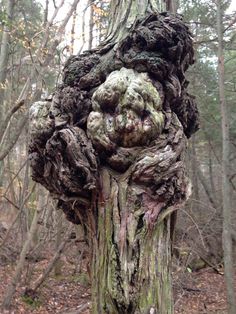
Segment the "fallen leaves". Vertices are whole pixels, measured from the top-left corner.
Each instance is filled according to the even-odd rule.
[[[63,265],[62,271],[62,276],[55,277],[52,273],[43,285],[37,295],[36,299],[25,299],[23,296],[26,286],[23,279],[21,285],[17,290],[12,306],[12,309],[9,314],[48,314],[52,313],[65,314],[90,314],[91,304],[91,299],[89,277],[86,271],[87,260],[85,258],[81,267],[81,273],[74,274],[75,267],[72,262],[74,258],[68,257],[68,250],[75,257],[78,251],[77,245],[73,243],[64,254]],[[227,314],[224,277],[209,268],[205,268],[198,272],[189,273],[179,269],[173,274],[173,278],[175,302],[175,314]],[[7,265],[5,266],[0,266],[0,298],[2,299],[5,289],[14,273],[14,265]],[[33,264],[34,268],[34,275],[36,278],[42,273],[50,259],[49,253],[45,259]],[[33,276],[32,280],[36,279]]]

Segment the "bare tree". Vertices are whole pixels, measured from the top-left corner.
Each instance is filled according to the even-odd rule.
[[[166,0],[166,10],[172,12],[172,13],[176,13],[177,11],[177,6],[176,1],[178,0]]]
[[[58,6],[55,9],[50,20],[47,23],[45,28],[44,33],[43,39],[39,48],[38,48],[35,56],[31,55],[32,61],[32,67],[27,80],[23,87],[19,96],[16,102],[13,106],[8,112],[5,120],[3,120],[0,126],[0,137],[1,141],[0,154],[0,161],[4,159],[15,145],[27,121],[28,117],[28,112],[25,113],[20,119],[17,127],[15,131],[12,135],[11,140],[4,143],[3,139],[8,131],[8,126],[11,122],[13,116],[24,104],[29,103],[29,100],[36,101],[39,95],[39,90],[32,90],[33,83],[37,82],[42,81],[43,77],[47,71],[47,68],[54,58],[55,53],[58,46],[62,40],[65,30],[67,24],[77,7],[79,0],[74,0],[70,7],[66,13],[65,18],[61,22],[52,40],[50,40],[51,27],[52,27],[54,23],[59,11],[63,6],[65,1],[62,0]]]
[[[224,258],[224,263],[227,295],[228,307],[229,314],[234,314],[236,311],[236,304],[234,288],[234,276],[232,242],[232,209],[230,187],[230,183],[229,179],[231,174],[230,169],[230,150],[229,127],[228,107],[226,102],[225,95],[224,80],[225,82],[224,71],[224,51],[223,36],[224,28],[223,30],[222,9],[223,3],[221,0],[217,0],[217,22],[218,44],[218,64],[219,86],[220,107],[221,111],[222,144],[222,180],[223,208],[223,231],[222,238],[223,242]]]
[[[92,49],[93,37],[94,20],[94,16],[93,3],[94,1],[93,0],[89,0],[90,11],[89,28],[89,32],[88,49],[90,50]]]
[[[2,125],[1,124],[4,119],[4,102],[3,104],[5,89],[5,84],[7,76],[7,70],[8,62],[10,54],[9,52],[10,44],[10,37],[12,25],[13,12],[15,1],[16,0],[8,0],[7,3],[6,13],[7,19],[4,26],[2,36],[1,42],[0,57],[0,126]],[[0,187],[2,180],[3,163],[0,159]],[[0,138],[0,143],[1,141],[1,136]]]
[[[72,227],[70,226],[65,234],[63,239],[62,239],[60,244],[52,259],[49,262],[46,268],[43,273],[43,274],[40,275],[34,283],[33,282],[32,288],[27,288],[25,292],[25,294],[31,296],[31,295],[35,295],[35,293],[48,277],[48,276],[53,269],[60,258],[61,255],[70,237],[72,229]]]
[[[42,211],[44,206],[42,196],[39,189],[39,200],[37,209],[35,211],[33,219],[28,234],[27,239],[24,244],[16,267],[15,273],[8,287],[7,287],[5,295],[3,300],[2,307],[3,310],[7,310],[10,308],[12,299],[14,295],[18,283],[19,283],[20,279],[25,263],[26,255],[29,249],[34,236],[37,231],[38,225],[38,221],[40,214]],[[43,188],[38,188],[41,189]]]
[[[10,44],[10,38],[12,25],[13,11],[15,0],[8,0],[7,3],[6,13],[7,19],[4,26],[1,43],[0,56],[0,119],[2,119],[3,111],[4,88],[4,85],[6,81],[7,74],[7,70],[8,62],[10,54],[9,52]]]
[[[76,15],[77,17],[76,9],[73,14],[72,21],[71,32],[71,36],[70,51],[72,55],[74,52],[75,35],[76,19]]]

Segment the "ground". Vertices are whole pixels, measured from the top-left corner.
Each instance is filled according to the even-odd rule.
[[[209,268],[205,268],[200,271],[191,273],[186,273],[181,275],[182,279],[175,280],[175,314],[227,314],[226,303],[225,287],[224,282],[224,276],[216,272]],[[178,277],[177,274],[174,274],[174,278]]]
[[[75,272],[76,256],[79,256],[78,251],[78,245],[73,242],[68,247],[62,259],[63,261],[62,276],[56,276],[52,273],[40,290],[37,298],[34,300],[22,296],[26,286],[25,278],[25,274],[31,272],[32,266],[34,266],[33,274],[31,278],[36,279],[43,271],[47,265],[50,258],[49,251],[42,254],[43,259],[38,262],[30,262],[28,268],[25,272],[20,286],[17,290],[12,309],[11,314],[29,313],[36,314],[54,313],[67,314],[77,314],[81,313],[86,314],[90,314],[90,280],[87,269],[87,258],[84,258],[82,265],[79,271]],[[189,273],[187,270],[179,269],[174,271],[173,275],[173,279],[175,295],[175,314],[226,314],[226,302],[224,282],[224,276],[209,268],[202,269],[201,271]],[[0,296],[1,300],[14,271],[14,265],[2,265],[0,268]]]

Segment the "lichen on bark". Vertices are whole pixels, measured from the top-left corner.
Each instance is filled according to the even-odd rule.
[[[93,296],[93,313],[172,313],[172,303],[170,271],[170,241],[173,212],[184,203],[189,194],[189,182],[185,173],[184,159],[187,140],[198,128],[198,113],[194,98],[187,91],[188,82],[185,77],[185,71],[194,61],[191,33],[180,16],[166,13],[152,13],[136,22],[126,35],[117,43],[108,42],[95,49],[70,58],[65,65],[62,84],[57,89],[51,99],[35,104],[31,110],[31,132],[30,155],[33,179],[44,185],[58,201],[58,206],[64,210],[68,219],[76,223],[83,223],[92,252]]]

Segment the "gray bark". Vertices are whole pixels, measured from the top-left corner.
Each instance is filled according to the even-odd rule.
[[[25,263],[26,255],[29,249],[34,236],[36,232],[37,232],[39,215],[43,209],[41,202],[39,200],[37,209],[35,211],[33,219],[28,234],[27,239],[24,244],[18,261],[14,275],[8,287],[7,287],[5,295],[3,299],[2,305],[2,309],[5,310],[9,310],[11,305],[11,302],[15,292],[18,283],[19,283],[20,279]],[[40,195],[40,190],[39,193]]]
[[[198,168],[196,154],[196,149],[195,136],[193,135],[191,142],[191,152],[190,150],[191,156],[190,154],[191,162],[192,174],[192,178],[191,178],[194,183],[193,188],[193,198],[194,196],[193,204],[193,208],[194,210],[198,208],[198,204],[197,203],[199,200],[199,186],[197,172],[198,172]]]
[[[67,244],[71,233],[72,228],[71,225],[68,229],[57,250],[47,266],[43,273],[33,284],[32,288],[28,288],[25,293],[27,295],[35,295],[35,293],[40,287],[48,277],[51,272],[60,258],[61,255],[66,245]]]
[[[148,13],[153,12],[161,12],[165,10],[166,6],[165,1],[161,0],[141,0],[143,1],[123,0],[120,1],[116,0],[112,0],[110,6],[109,24],[108,28],[105,42],[116,42],[120,40],[125,36],[126,36],[129,31],[134,24],[137,19],[145,17]]]
[[[176,13],[177,11],[177,5],[176,1],[178,0],[166,0],[166,10],[171,12],[172,13]]]
[[[204,174],[200,168],[200,166],[201,165],[197,164],[198,168],[197,169],[197,175],[202,185],[209,200],[212,205],[213,208],[216,209],[219,207],[216,200],[214,195],[211,190],[210,186],[207,181],[204,175]]]
[[[62,242],[62,235],[63,229],[62,218],[62,214],[63,214],[61,210],[57,210],[56,214],[55,212],[56,220],[56,225],[55,232],[56,230],[55,247],[55,251],[57,252],[59,250],[61,242]],[[60,276],[62,273],[62,262],[60,259],[60,254],[54,264],[54,275],[56,276]]]
[[[0,132],[4,131],[4,126],[2,126],[2,122],[4,119],[4,103],[5,85],[7,74],[7,69],[9,57],[10,45],[10,34],[12,27],[13,10],[14,8],[15,0],[8,0],[7,3],[6,13],[7,15],[7,20],[5,25],[3,29],[1,44],[0,51]],[[0,186],[2,185],[3,171],[3,167],[4,165],[2,161],[0,159]],[[1,143],[1,139],[0,137],[0,141]]]
[[[93,37],[93,33],[94,23],[93,18],[94,20],[93,4],[93,0],[89,0],[90,11],[89,26],[89,32],[88,49],[90,50],[92,49]]]
[[[7,9],[6,7],[7,20],[3,30],[1,45],[0,54],[0,85],[4,85],[6,80],[7,74],[7,67],[9,58],[10,44],[10,38],[12,26],[13,10],[15,2],[15,0],[7,0]],[[3,115],[3,106],[4,94],[4,90],[1,86],[0,91],[0,119],[2,119]]]
[[[224,83],[225,79],[224,72],[224,57],[223,34],[223,28],[222,9],[223,3],[221,0],[217,0],[217,21],[218,43],[218,66],[219,88],[220,105],[221,115],[222,139],[222,185],[223,205],[223,232],[222,236],[224,255],[224,260],[225,276],[227,296],[228,309],[228,313],[232,314],[236,313],[236,303],[234,287],[234,275],[232,243],[232,209],[230,187],[230,182],[229,180],[231,172],[230,171],[230,150],[229,127],[228,107],[226,102],[225,93]]]
[[[0,162],[5,158],[14,146],[18,139],[21,133],[28,118],[28,113],[22,117],[19,123],[18,127],[16,131],[13,135],[8,143],[4,144],[4,138],[7,132],[9,124],[11,123],[11,119],[14,114],[22,105],[26,104],[26,100],[31,96],[32,101],[36,101],[39,96],[39,91],[37,90],[30,95],[31,91],[32,83],[41,81],[44,74],[47,70],[47,67],[53,59],[56,49],[60,43],[63,35],[65,31],[65,28],[69,20],[76,8],[80,0],[74,0],[64,19],[61,23],[56,34],[54,39],[49,43],[50,28],[53,24],[54,20],[64,3],[64,0],[62,0],[59,6],[56,8],[50,21],[48,21],[46,27],[43,40],[34,60],[35,64],[40,64],[41,68],[40,74],[35,66],[32,69],[28,79],[23,88],[14,107],[8,111],[6,118],[2,122],[0,129],[0,140],[1,144],[0,155]],[[42,52],[46,48],[48,48],[48,54],[44,57]]]

